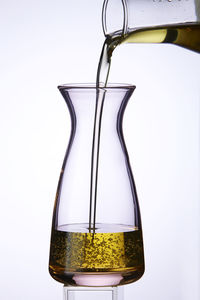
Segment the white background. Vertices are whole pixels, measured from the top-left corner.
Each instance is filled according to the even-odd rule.
[[[48,273],[48,262],[51,222],[54,199],[58,178],[70,131],[70,121],[66,106],[56,87],[58,84],[74,82],[95,82],[97,64],[104,39],[101,26],[101,14],[102,0],[47,0],[0,0],[0,120],[1,148],[0,163],[1,168],[0,211],[0,298],[4,300],[16,299],[21,300],[45,300],[62,299],[62,285],[53,280]],[[199,55],[174,46],[146,45],[125,45],[118,48],[114,55],[110,77],[110,81],[133,83],[137,88],[127,108],[124,123],[124,132],[136,182],[142,214],[146,260],[146,273],[140,281],[125,287],[125,299],[150,300],[196,300],[200,298],[199,283],[200,278],[199,209],[199,97],[200,60]]]

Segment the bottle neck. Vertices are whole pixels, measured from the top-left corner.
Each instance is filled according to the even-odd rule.
[[[104,0],[102,11],[102,23],[103,31],[105,36],[113,32],[120,31],[123,33],[121,34],[126,34],[128,31],[128,11],[127,0],[114,1],[110,0]],[[115,12],[114,14],[112,13]]]

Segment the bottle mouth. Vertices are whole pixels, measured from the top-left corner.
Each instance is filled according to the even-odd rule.
[[[114,0],[104,0],[103,6],[102,9],[102,25],[103,31],[105,36],[107,36],[115,32],[121,31],[119,32],[123,35],[127,33],[128,25],[128,11],[127,0],[122,0],[118,1]]]
[[[97,83],[73,83],[71,84],[63,84],[58,86],[58,88],[60,91],[65,90],[75,91],[82,90],[80,91],[87,90],[95,90],[93,91],[100,90],[114,90],[112,91],[126,90],[128,91],[133,90],[137,87],[131,84],[121,83],[110,83],[106,85],[106,88],[102,83],[97,89],[96,84]]]

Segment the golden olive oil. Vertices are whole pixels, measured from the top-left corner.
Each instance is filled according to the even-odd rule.
[[[57,230],[53,230],[52,233],[50,259],[50,273],[55,279],[64,283],[69,283],[69,276],[70,278],[70,284],[77,284],[74,275],[79,274],[83,275],[85,274],[102,275],[119,274],[121,277],[119,284],[126,283],[126,275],[128,283],[134,281],[140,278],[144,271],[144,259],[142,235],[142,231],[128,226],[115,225],[112,227],[118,229],[118,232],[100,232],[97,229],[95,233],[85,232],[73,232]]]
[[[177,45],[200,53],[200,24],[193,24],[187,23],[185,24],[169,25],[165,26],[153,27],[139,29],[131,31],[128,34],[122,35],[117,34],[107,38],[108,39],[108,43],[112,48],[112,44],[115,47],[120,44],[129,43],[165,43]]]

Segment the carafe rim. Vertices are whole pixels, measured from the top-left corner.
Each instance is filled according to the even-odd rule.
[[[89,90],[97,90],[96,83],[70,83],[68,84],[64,84],[58,85],[58,88],[60,91],[65,90],[75,91],[82,90],[80,91]],[[98,87],[98,89],[103,90],[116,90],[114,91],[123,90],[133,90],[137,87],[135,85],[124,83],[109,83],[105,86],[101,85]]]

